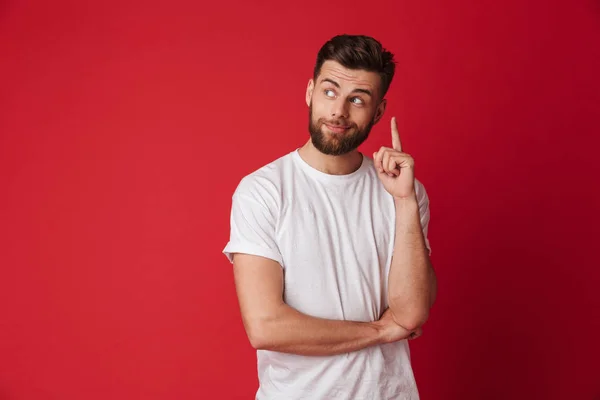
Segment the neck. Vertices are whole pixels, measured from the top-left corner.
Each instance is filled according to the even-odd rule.
[[[348,153],[338,156],[334,156],[321,153],[318,149],[314,147],[312,140],[309,139],[307,143],[298,150],[299,154],[305,162],[314,168],[324,173],[334,175],[344,175],[352,173],[359,169],[362,163],[362,155],[358,150],[354,150]]]

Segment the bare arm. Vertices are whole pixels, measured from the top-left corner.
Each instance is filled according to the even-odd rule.
[[[395,321],[406,329],[413,330],[423,325],[428,318],[430,309],[435,301],[437,290],[437,279],[430,261],[420,221],[419,207],[416,196],[396,201],[396,233],[394,247],[394,254],[389,275],[388,288],[389,302]]]
[[[391,318],[383,318],[379,321],[371,322],[362,322],[331,320],[314,317],[301,313],[283,302],[283,272],[281,266],[275,261],[257,256],[242,254],[234,254],[234,277],[243,323],[253,348],[303,355],[332,355],[356,351],[373,345],[392,342],[406,338],[412,333],[395,324]]]

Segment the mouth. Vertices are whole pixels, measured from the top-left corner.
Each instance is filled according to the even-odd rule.
[[[328,129],[334,133],[343,133],[350,129],[350,126],[342,125],[333,125],[325,123],[324,124]]]

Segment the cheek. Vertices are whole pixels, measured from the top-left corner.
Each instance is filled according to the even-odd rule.
[[[315,121],[327,117],[327,111],[323,104],[317,101],[313,101],[312,106],[312,117]]]
[[[358,127],[363,128],[367,126],[371,121],[374,117],[374,114],[371,113],[370,110],[364,109],[356,109],[355,111],[350,114],[350,118]]]

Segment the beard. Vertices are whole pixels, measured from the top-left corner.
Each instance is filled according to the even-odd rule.
[[[360,129],[353,123],[343,120],[328,120],[321,118],[315,122],[312,113],[312,103],[309,107],[309,130],[311,138],[313,144],[321,153],[329,155],[338,156],[343,155],[352,151],[359,147],[368,137],[371,130],[374,124],[374,117],[365,128]],[[322,129],[325,123],[332,125],[340,125],[345,126],[350,125],[346,133],[337,135],[324,133]]]

